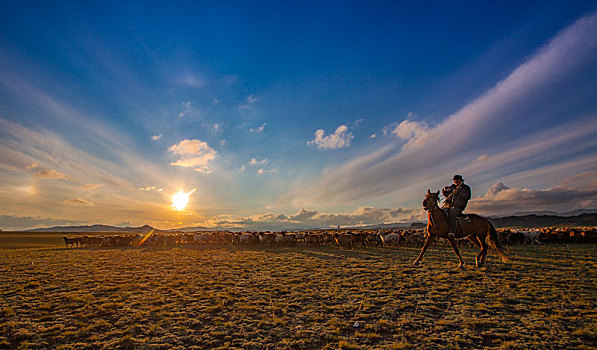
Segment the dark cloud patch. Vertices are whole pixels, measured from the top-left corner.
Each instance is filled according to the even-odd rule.
[[[232,218],[220,219],[216,218],[211,221],[212,225],[223,227],[263,230],[264,229],[270,229],[274,230],[304,228],[343,226],[360,226],[384,223],[406,222],[423,220],[424,216],[421,209],[361,207],[350,213],[322,213],[318,211],[304,208],[297,213],[289,216],[282,213],[271,213],[252,216],[248,218]]]
[[[95,205],[93,203],[88,201],[81,198],[72,198],[74,199],[70,199],[63,201],[64,204],[74,206],[91,206]]]
[[[497,183],[489,189],[485,196],[471,200],[469,207],[468,212],[477,212],[489,215],[496,214],[506,214],[524,211],[536,211],[549,210],[559,212],[566,212],[572,210],[597,206],[597,188],[591,188],[586,189],[578,188],[572,188],[564,186],[560,186],[541,190],[510,188],[502,183]]]
[[[76,225],[87,224],[90,222],[84,221],[68,220],[37,217],[25,216],[0,215],[0,229],[5,230],[23,230],[31,228],[48,227],[57,226]]]

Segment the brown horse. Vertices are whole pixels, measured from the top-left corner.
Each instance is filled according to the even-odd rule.
[[[458,257],[460,263],[458,268],[463,267],[464,263],[454,238],[466,238],[481,249],[475,260],[477,268],[484,263],[488,247],[492,247],[504,262],[508,260],[507,256],[498,242],[497,232],[491,222],[487,219],[475,214],[468,214],[469,219],[465,222],[458,222],[456,235],[448,235],[450,228],[448,221],[447,214],[438,206],[439,196],[439,191],[432,193],[429,189],[422,204],[424,208],[428,213],[427,237],[421,252],[414,263],[416,265],[422,258],[427,249],[436,237],[447,239]]]

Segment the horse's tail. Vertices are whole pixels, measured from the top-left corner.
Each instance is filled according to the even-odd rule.
[[[495,228],[492,223],[488,221],[490,228],[489,233],[486,237],[486,242],[500,257],[503,262],[507,262],[509,259],[503,247],[500,245],[497,232]]]

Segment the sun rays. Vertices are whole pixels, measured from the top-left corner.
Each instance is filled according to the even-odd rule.
[[[185,192],[181,190],[176,193],[172,196],[172,206],[175,210],[180,211],[184,210],[188,203],[190,198],[190,195],[195,192],[196,189],[192,189],[191,191],[187,192]]]

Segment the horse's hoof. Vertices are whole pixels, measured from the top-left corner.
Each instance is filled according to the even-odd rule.
[[[466,264],[462,263],[460,264],[459,264],[457,268],[460,269],[464,269],[464,265]]]

